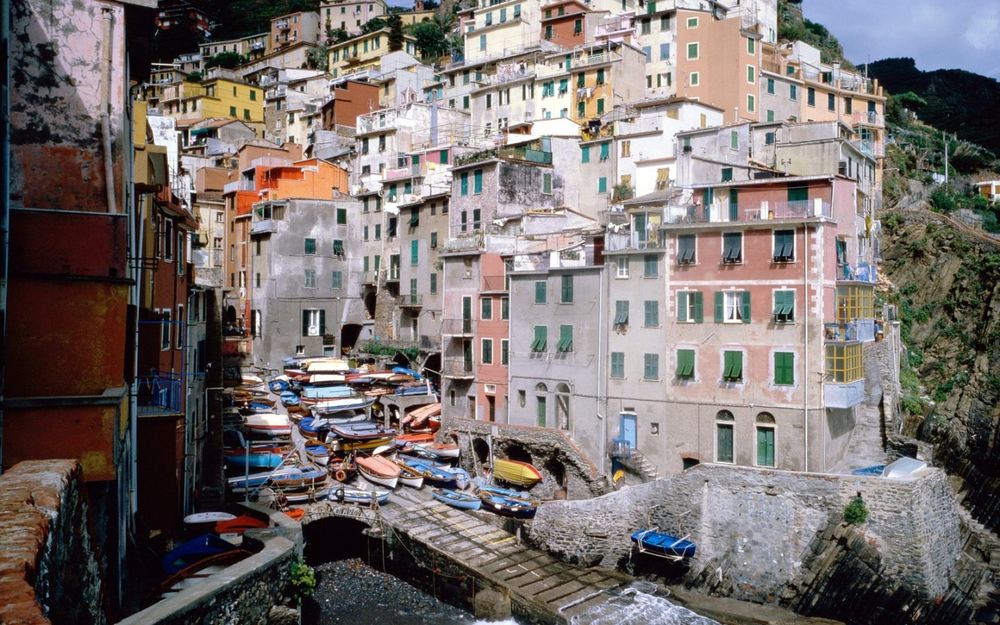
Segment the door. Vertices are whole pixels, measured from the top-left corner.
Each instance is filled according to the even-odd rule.
[[[759,466],[771,467],[775,466],[774,448],[775,440],[775,432],[773,428],[765,427],[757,427],[756,431],[757,437],[757,460],[756,464]]]
[[[730,189],[729,196],[729,221],[738,221],[738,189]]]
[[[471,297],[463,297],[462,306],[462,329],[463,333],[471,333],[471,311],[472,301]]]
[[[491,422],[495,422],[495,396],[487,396],[488,412],[488,420]]]
[[[619,438],[625,442],[630,449],[637,449],[637,419],[636,414],[620,413],[620,427]]]

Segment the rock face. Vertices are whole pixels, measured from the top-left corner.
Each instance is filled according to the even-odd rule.
[[[889,298],[898,302],[903,339],[909,349],[910,363],[935,404],[929,418],[911,417],[890,423],[887,429],[935,443],[935,462],[964,480],[961,496],[972,515],[996,533],[1000,528],[1000,242],[945,216],[922,210],[901,210],[887,212],[882,220],[884,237],[882,269],[897,289]]]

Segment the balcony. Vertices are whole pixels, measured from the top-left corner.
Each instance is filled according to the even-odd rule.
[[[399,167],[401,168],[387,169],[385,172],[383,180],[386,182],[399,181],[397,180],[409,179],[416,175],[410,167]]]
[[[854,125],[863,125],[882,128],[884,125],[884,116],[873,111],[859,111],[854,113],[853,112],[852,120]]]
[[[275,219],[265,219],[263,220],[253,221],[251,224],[251,228],[250,235],[256,235],[269,234],[277,232],[277,224]]]
[[[629,251],[652,250],[661,250],[665,248],[665,237],[662,232],[657,232],[650,236],[643,232],[617,232],[609,231],[606,235],[605,250],[608,252]]]
[[[181,376],[174,374],[159,374],[137,378],[138,406],[139,416],[150,415],[175,414],[183,412],[183,382]]]
[[[837,281],[860,282],[875,284],[877,281],[877,268],[865,262],[861,262],[856,264],[842,263],[838,264],[838,272]]]
[[[851,408],[864,400],[865,390],[863,358],[863,346],[859,341],[849,343],[830,343],[825,346],[825,366],[824,397],[827,407],[834,408]]]
[[[676,206],[668,206],[665,211],[665,224],[686,224],[769,221],[776,220],[799,220],[819,218],[832,218],[832,208],[829,202],[817,198],[809,201],[793,202],[762,202],[753,208],[742,205],[733,209],[727,201],[714,201],[705,211],[702,205]]]
[[[422,304],[423,296],[420,294],[404,294],[397,297],[396,301],[398,306],[402,308],[418,308],[422,307],[423,303]]]
[[[875,340],[875,324],[873,319],[859,319],[849,322],[836,322],[824,324],[824,337],[827,342],[836,343],[870,342]]]
[[[289,30],[289,23],[287,19],[282,19],[274,22],[275,29],[280,30]]]
[[[520,146],[511,146],[507,147],[493,148],[455,157],[455,167],[457,167],[494,159],[513,160],[518,160],[542,164],[552,164],[552,153]]]
[[[473,365],[473,360],[471,356],[465,357],[456,357],[444,358],[442,372],[444,377],[460,379],[474,379],[475,375]]]
[[[884,148],[881,142],[868,139],[850,141],[851,145],[864,154],[873,158],[878,158],[884,156]]]
[[[469,337],[473,336],[473,324],[472,319],[454,318],[446,318],[442,320],[442,335],[456,337]]]
[[[370,270],[362,272],[361,281],[362,285],[377,285],[380,277],[380,271],[376,270]]]

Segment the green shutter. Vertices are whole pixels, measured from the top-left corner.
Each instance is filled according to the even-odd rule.
[[[659,378],[658,365],[658,355],[646,353],[644,356],[644,379],[649,380],[655,380]]]
[[[743,323],[750,323],[751,319],[750,292],[744,290],[741,294],[741,305],[742,319]]]
[[[534,339],[530,349],[535,352],[542,352],[546,350],[547,342],[547,326],[534,326]]]
[[[680,291],[682,292],[678,292],[678,305],[677,318],[679,322],[685,322],[689,321],[687,314],[689,302],[689,298],[692,294],[688,292]]]
[[[589,163],[590,159],[590,146],[582,146],[581,149],[581,163]]]
[[[325,309],[321,309],[319,312],[320,324],[319,333],[321,336],[326,334],[325,317]]]
[[[611,352],[611,377],[616,378],[620,378],[624,377],[624,352]]]
[[[492,298],[488,297],[481,298],[481,319],[487,320],[492,319]]]
[[[573,300],[573,277],[570,275],[564,275],[561,279],[561,303],[571,303]]]
[[[787,199],[789,204],[797,202],[808,202],[808,187],[789,187],[787,191]]]
[[[460,194],[463,196],[468,195],[468,172],[463,172],[460,176]]]
[[[646,300],[644,303],[644,323],[645,327],[659,327],[658,302],[654,300]]]
[[[411,265],[414,266],[419,264],[419,241],[415,239],[411,241]]]
[[[694,302],[694,319],[695,323],[703,323],[703,294],[700,292],[693,292]]]
[[[719,291],[715,293],[714,303],[715,305],[715,317],[714,319],[715,323],[724,323],[724,296],[723,292]]]
[[[491,339],[487,339],[482,341],[482,360],[483,364],[492,364],[493,359],[492,354],[492,347],[493,347]]]
[[[535,281],[535,304],[546,304],[546,281]]]
[[[439,153],[439,159],[441,164],[448,164],[449,160],[448,159],[448,151],[446,150],[441,150]]]
[[[610,153],[610,142],[604,142],[600,144],[600,160],[604,161],[609,159]]]
[[[599,177],[598,184],[598,193],[607,193],[607,178],[602,176],[603,177]]]
[[[573,329],[572,325],[560,325],[560,339],[557,348],[559,352],[568,352],[572,350],[573,342]]]
[[[677,368],[676,375],[681,378],[686,378],[693,377],[695,353],[694,350],[686,349],[677,350]]]
[[[336,214],[337,225],[345,225],[347,222],[347,212],[346,208],[338,208]]]
[[[474,170],[474,194],[481,194],[483,189],[483,173],[481,169]]]
[[[758,427],[756,431],[757,435],[757,466],[774,466],[774,429],[770,428]]]
[[[781,385],[789,385],[794,384],[794,354],[790,352],[776,352],[774,355],[774,383]]]

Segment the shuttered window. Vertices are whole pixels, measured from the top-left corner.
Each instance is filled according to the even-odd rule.
[[[646,353],[644,356],[644,371],[643,378],[646,380],[659,380],[659,355],[657,354]]]
[[[693,264],[696,259],[696,240],[695,235],[678,235],[678,264]]]
[[[777,385],[790,385],[794,384],[794,353],[790,352],[775,352],[774,357],[774,383]]]
[[[733,424],[719,423],[716,425],[717,433],[717,438],[716,461],[719,462],[729,463],[733,462]]]
[[[677,369],[676,374],[678,378],[688,379],[694,377],[695,351],[691,349],[681,349],[677,351]]]
[[[724,263],[738,263],[742,262],[742,233],[724,233],[723,248],[723,257],[722,259]]]
[[[546,304],[546,281],[535,281],[535,304]]]
[[[619,300],[615,302],[615,315],[613,325],[627,325],[629,316],[629,302],[624,300]]]
[[[790,262],[794,260],[794,230],[775,230],[773,245],[774,246],[773,257],[774,262]]]
[[[789,290],[780,290],[774,292],[774,321],[780,323],[786,323],[794,321],[795,291]]]
[[[771,467],[775,466],[775,430],[771,427],[757,427],[756,430],[757,461],[756,462],[757,466]]]
[[[658,301],[654,300],[646,300],[644,303],[644,327],[657,327],[660,325],[659,320],[659,312]]]
[[[736,382],[742,381],[743,367],[742,352],[738,351],[724,351],[723,379],[727,381]]]
[[[698,291],[678,291],[678,322],[684,322],[703,323],[703,294]]]
[[[560,325],[560,338],[557,347],[557,351],[563,353],[572,351],[573,347],[573,325]]]
[[[573,303],[573,275],[563,275],[561,278],[561,303]]]
[[[547,326],[534,326],[534,338],[531,347],[531,352],[543,352],[546,350],[547,342]]]
[[[610,376],[613,378],[624,378],[624,352],[611,352],[611,369]]]

